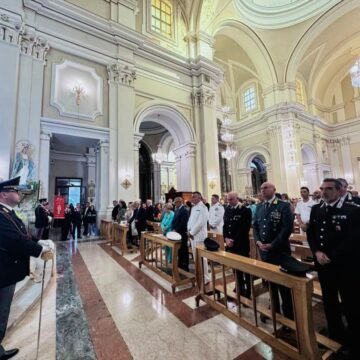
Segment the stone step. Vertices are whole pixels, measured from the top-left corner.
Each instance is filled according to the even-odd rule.
[[[39,278],[40,282],[35,282],[28,277],[22,281],[17,284],[16,291],[11,307],[7,329],[7,333],[11,332],[14,328],[33,308],[40,299],[41,293],[41,288],[42,284]],[[51,271],[52,265],[51,260],[47,265],[45,275],[44,288],[44,292],[50,281],[56,281],[55,277],[51,278]],[[54,272],[56,268],[54,264]]]

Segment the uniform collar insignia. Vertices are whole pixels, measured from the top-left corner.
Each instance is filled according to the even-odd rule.
[[[273,201],[272,205],[273,203],[274,205],[278,204],[278,199],[277,198]]]

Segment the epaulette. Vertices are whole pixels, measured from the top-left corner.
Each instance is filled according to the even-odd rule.
[[[345,204],[352,205],[356,207],[360,207],[360,205],[356,203],[348,201],[346,201]]]
[[[6,207],[2,206],[0,206],[0,210],[4,211],[6,213],[10,213],[10,212]]]

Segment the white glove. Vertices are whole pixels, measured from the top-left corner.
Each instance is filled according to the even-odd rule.
[[[39,240],[38,243],[39,244],[43,247],[43,251],[53,251],[54,253],[55,249],[55,245],[53,241],[51,240]]]

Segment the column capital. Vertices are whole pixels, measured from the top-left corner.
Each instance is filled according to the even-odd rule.
[[[182,157],[189,158],[195,158],[196,156],[196,143],[192,142],[187,142],[189,143],[185,143],[172,150],[175,155],[176,162],[177,161]]]
[[[201,88],[199,89],[194,89],[192,93],[191,92],[191,97],[193,106],[202,106],[206,105],[207,106],[211,106],[215,104],[216,95],[214,90],[210,89],[207,89]]]
[[[139,151],[141,145],[140,142],[143,138],[145,134],[143,133],[134,133],[134,151]]]
[[[41,130],[40,137],[41,140],[45,140],[50,141],[51,137],[52,137],[52,133],[49,131]]]
[[[46,39],[41,38],[34,33],[28,30],[25,30],[20,39],[20,50],[22,55],[27,55],[32,57],[38,60],[44,61],[47,53],[49,49],[49,45]]]
[[[106,140],[100,140],[97,144],[97,151],[101,153],[108,154],[109,150],[109,141],[105,139]]]
[[[109,64],[107,67],[108,75],[108,79],[109,83],[115,83],[132,87],[134,86],[134,82],[136,78],[136,71],[134,66],[130,64],[122,64],[119,62],[115,62],[117,63]]]

